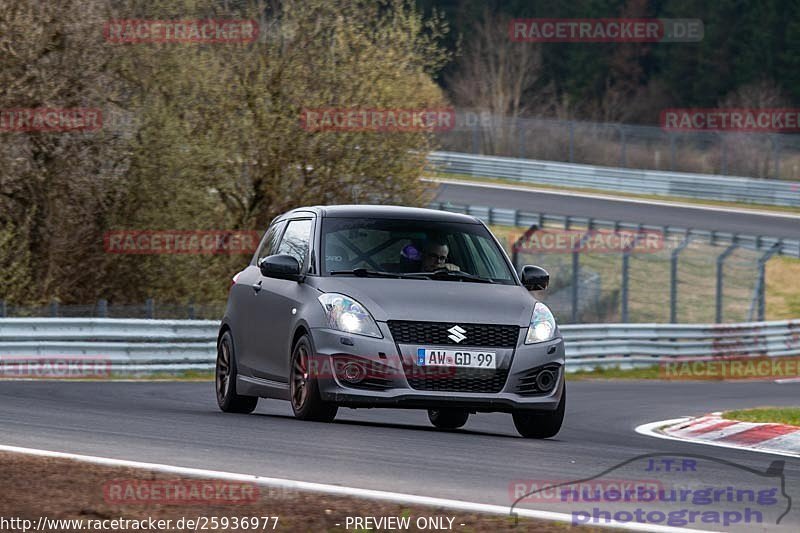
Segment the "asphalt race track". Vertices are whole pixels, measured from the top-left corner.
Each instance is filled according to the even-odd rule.
[[[511,505],[509,486],[512,480],[579,480],[643,454],[701,454],[726,462],[712,469],[679,472],[686,485],[741,486],[753,483],[752,475],[736,465],[764,472],[773,460],[785,460],[785,486],[795,505],[781,522],[780,531],[800,529],[800,459],[658,439],[634,433],[634,428],[643,423],[740,407],[796,404],[800,384],[606,381],[568,383],[569,398],[565,426],[556,439],[541,441],[519,438],[508,414],[474,414],[464,429],[452,432],[434,431],[423,411],[383,410],[342,410],[334,424],[302,422],[292,418],[288,403],[262,400],[254,415],[223,414],[216,408],[212,383],[122,382],[0,382],[1,444],[140,461],[383,490],[484,503]],[[525,504],[533,509],[560,510],[552,506]],[[620,478],[623,474],[608,474],[609,478]],[[645,477],[659,476],[651,471]]]
[[[666,205],[655,203],[642,203],[648,200],[631,202],[619,199],[578,196],[568,193],[537,191],[527,191],[523,188],[505,189],[501,186],[487,187],[449,182],[440,184],[434,202],[449,202],[455,205],[489,206],[558,215],[586,216],[604,220],[614,220],[660,226],[675,226],[684,228],[796,239],[800,239],[800,216],[775,216],[747,213],[741,211],[727,212],[721,207],[710,209]]]

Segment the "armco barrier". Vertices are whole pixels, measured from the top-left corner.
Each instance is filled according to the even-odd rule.
[[[50,358],[62,356],[98,356],[109,360],[114,371],[176,371],[188,369],[212,369],[215,356],[215,342],[219,324],[214,321],[178,320],[13,318],[0,320],[0,360],[28,357]],[[732,324],[586,324],[561,326],[566,343],[568,366],[572,368],[602,366],[643,365],[684,358],[705,358],[711,356],[764,356],[775,357],[800,355],[800,320]]]
[[[800,258],[800,240],[695,229],[678,226],[665,226],[598,219],[584,216],[560,215],[522,211],[515,209],[468,205],[457,205],[433,201],[428,207],[440,210],[471,215],[490,225],[529,227],[533,225],[540,227],[553,227],[622,230],[659,232],[666,238],[673,237],[688,238],[702,240],[712,245],[737,245],[747,249],[767,252],[772,250],[776,253]]]
[[[780,180],[720,176],[714,175],[619,168],[504,157],[474,155],[454,152],[432,152],[428,158],[428,169],[432,171],[488,178],[502,178],[523,182],[624,192],[714,200],[755,203],[768,205],[800,207],[800,183]]]
[[[216,351],[216,338],[219,322],[210,320],[160,320],[81,318],[0,318],[0,360],[30,357],[51,358],[59,357],[96,356],[110,362],[114,371],[163,371],[212,368]]]

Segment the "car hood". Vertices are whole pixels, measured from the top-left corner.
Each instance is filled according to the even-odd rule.
[[[321,291],[341,293],[355,299],[366,307],[377,321],[398,320],[503,324],[525,327],[529,325],[536,299],[521,286],[452,281],[348,277],[317,277],[306,280]]]

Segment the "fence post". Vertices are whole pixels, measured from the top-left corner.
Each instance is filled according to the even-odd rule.
[[[4,318],[7,316],[7,312],[6,301],[4,300],[0,300],[0,318]]]
[[[97,303],[97,316],[101,318],[107,318],[108,313],[107,310],[107,300],[105,299],[99,299]]]
[[[728,175],[727,154],[727,148],[726,137],[724,134],[720,136],[721,148],[721,175]]]
[[[571,290],[572,310],[572,323],[578,323],[579,305],[580,259],[580,250],[583,246],[585,242],[585,239],[589,238],[589,232],[588,232],[582,236],[577,245],[577,250],[572,252],[572,286]],[[565,222],[565,229],[569,230],[570,224],[570,217],[567,215]]]
[[[629,263],[630,251],[626,249],[623,253],[622,259],[621,300],[621,322],[626,323],[629,321],[628,301],[629,267]]]
[[[194,301],[190,301],[188,305],[187,312],[188,310],[188,319],[193,320],[196,318],[195,307]]]
[[[568,124],[569,138],[569,162],[572,163],[574,162],[574,122],[569,120]]]
[[[673,171],[675,170],[676,152],[676,142],[674,134],[669,134],[670,142],[670,170]]]
[[[152,298],[148,298],[145,303],[145,310],[146,318],[151,319],[155,318],[154,317],[154,301]]]
[[[680,253],[689,243],[691,239],[689,233],[688,229],[683,241],[671,252],[670,271],[670,323],[677,323],[677,274],[678,258]]]
[[[776,243],[767,251],[766,251],[758,261],[758,278],[757,282],[758,296],[758,310],[757,321],[765,321],[765,267],[770,258],[780,250],[781,246],[780,244]]]
[[[477,122],[473,124],[472,131],[472,148],[473,154],[480,154],[480,147],[479,130]]]
[[[723,289],[724,267],[724,262],[729,255],[738,247],[738,243],[734,243],[729,246],[717,257],[716,264],[716,294],[715,317],[715,323],[722,323],[723,315]]]
[[[620,166],[623,168],[627,167],[627,153],[626,147],[627,149],[626,142],[627,140],[624,128],[622,125],[619,125],[620,137],[621,143],[620,162]]]
[[[56,300],[52,300],[50,304],[50,316],[54,318],[58,317],[59,307],[58,301]]]
[[[572,284],[571,299],[572,315],[571,319],[572,323],[578,323],[578,312],[579,290],[579,251],[572,251]]]
[[[781,138],[780,135],[772,135],[771,138],[773,148],[773,152],[775,172],[774,179],[780,179],[780,142]]]

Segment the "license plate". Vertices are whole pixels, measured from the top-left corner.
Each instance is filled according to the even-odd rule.
[[[452,350],[428,349],[420,348],[417,351],[417,366],[424,366],[454,367],[469,368],[495,369],[497,364],[496,353],[492,352]]]

